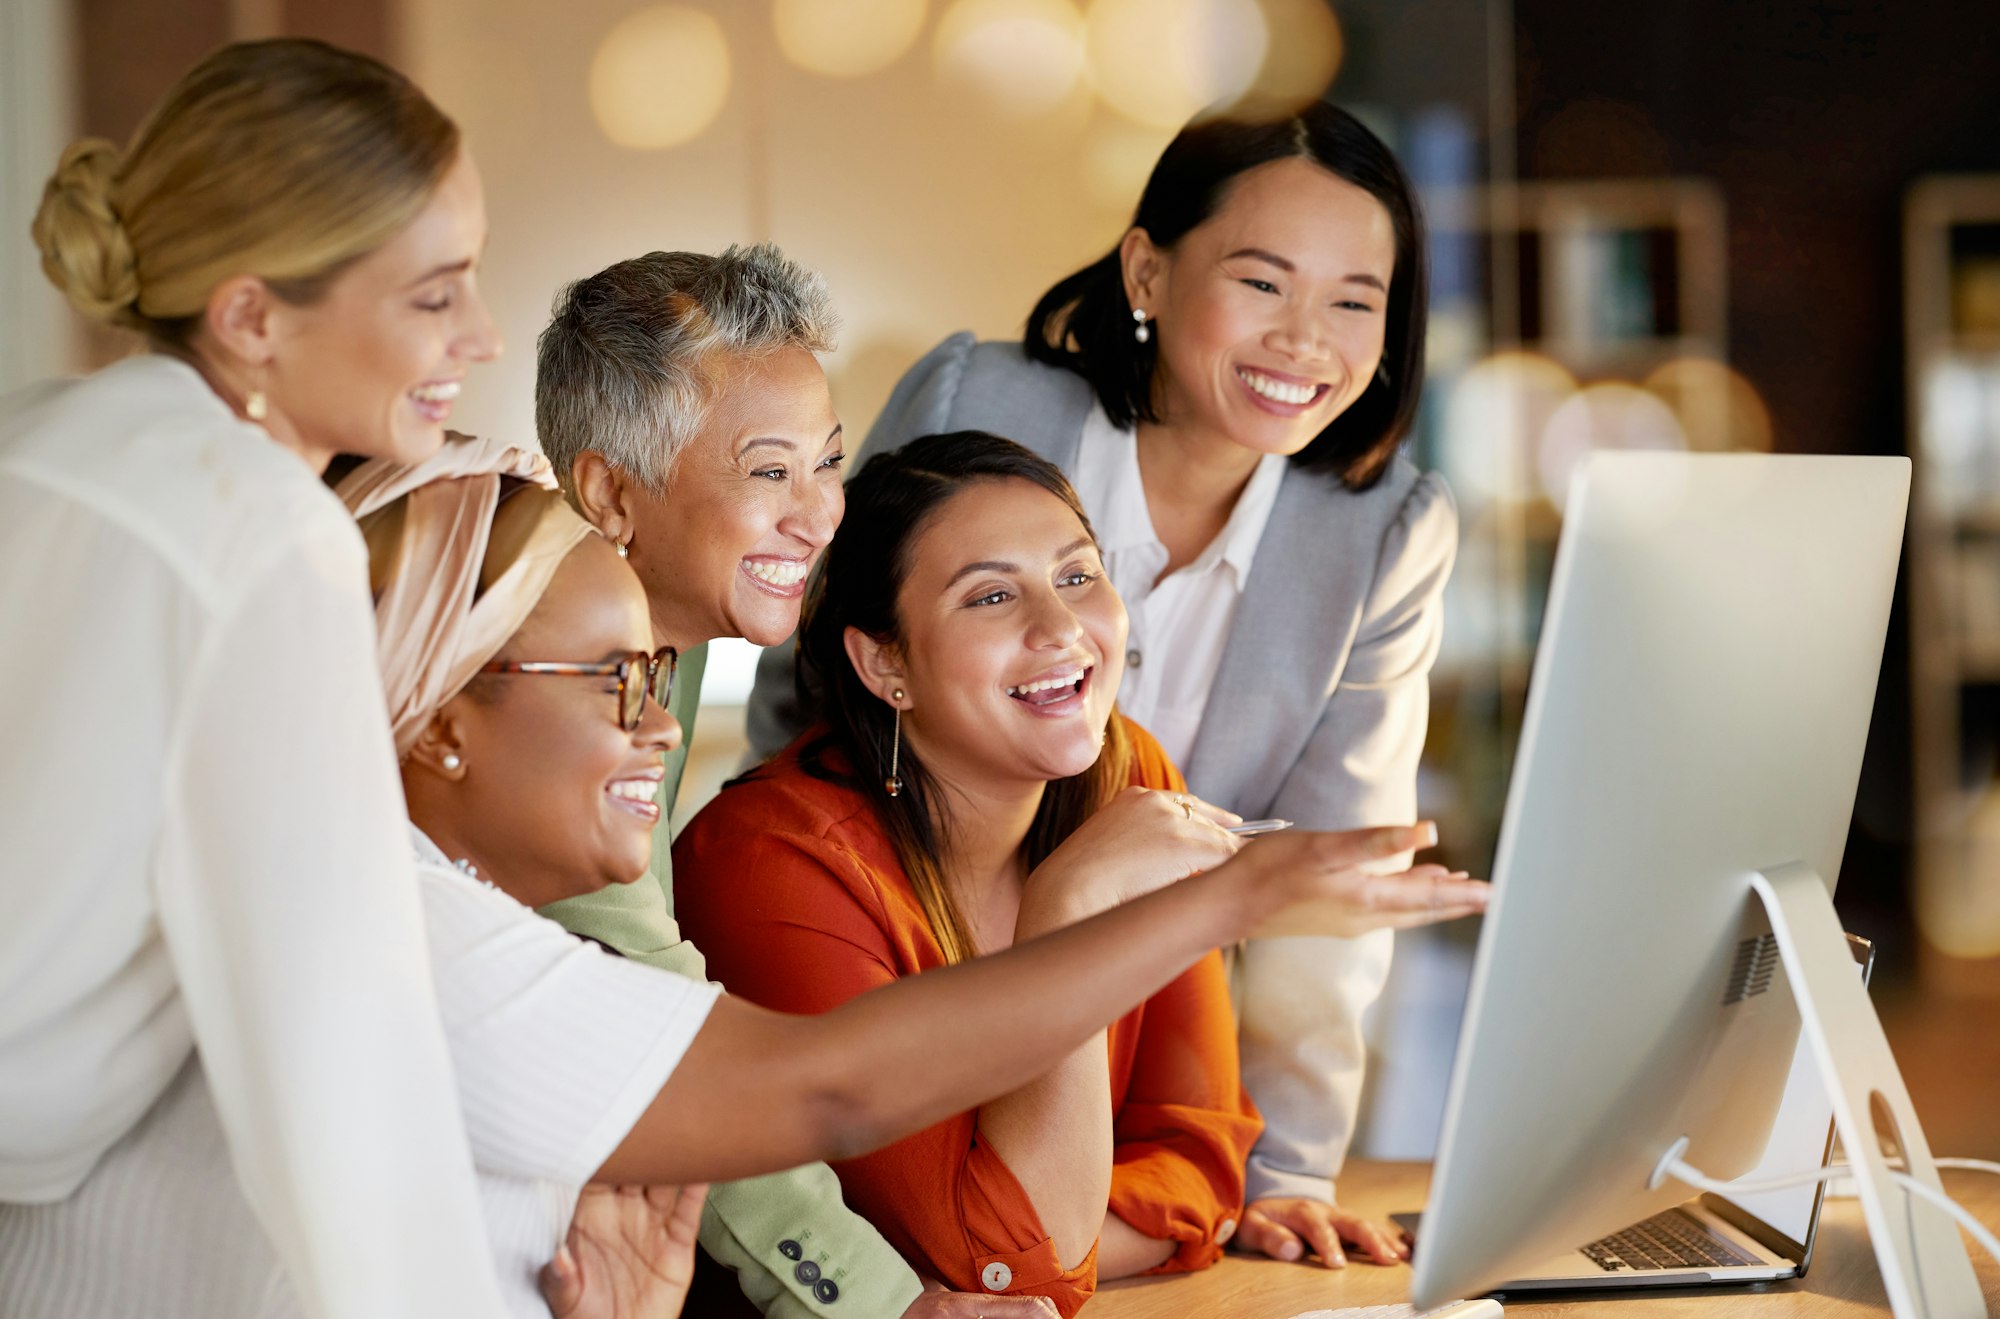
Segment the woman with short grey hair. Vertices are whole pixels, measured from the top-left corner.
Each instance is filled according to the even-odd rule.
[[[575,507],[624,552],[646,589],[656,643],[680,653],[671,709],[687,731],[680,749],[670,754],[659,798],[654,877],[546,906],[542,913],[641,962],[703,978],[702,954],[681,938],[672,915],[668,823],[694,727],[707,640],[736,635],[766,646],[787,638],[797,624],[806,578],[841,518],[843,436],[817,355],[832,350],[837,322],[822,280],[767,244],[720,253],[656,252],[611,266],[564,289],[538,345],[536,416],[541,445]],[[733,1268],[746,1295],[772,1317],[878,1315],[1015,1317],[1052,1314],[1038,1297],[976,1296],[925,1290],[924,1283],[872,1226],[846,1208],[832,1170],[816,1165],[712,1188],[704,1212],[701,1241],[711,1255]]]

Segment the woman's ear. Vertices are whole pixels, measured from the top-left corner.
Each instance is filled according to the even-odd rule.
[[[634,479],[595,450],[586,450],[576,456],[571,466],[570,481],[579,513],[616,546],[623,547],[632,540],[636,527],[633,506],[635,502]]]
[[[1150,316],[1155,315],[1164,295],[1165,258],[1163,252],[1153,244],[1149,234],[1141,228],[1135,227],[1126,232],[1119,246],[1119,258],[1124,288],[1129,304],[1136,309],[1145,309]]]
[[[262,368],[271,361],[275,353],[278,327],[274,323],[275,299],[265,282],[254,275],[238,275],[222,281],[210,294],[203,318],[208,335],[230,363],[240,369]]]
[[[404,758],[405,767],[419,767],[438,778],[450,782],[462,782],[469,770],[462,722],[451,710],[460,698],[455,698],[436,713],[419,735],[415,744]]]
[[[904,674],[900,652],[894,645],[871,636],[857,628],[850,626],[843,631],[843,643],[850,661],[864,685],[885,702],[903,709],[909,708],[906,691],[907,680]]]

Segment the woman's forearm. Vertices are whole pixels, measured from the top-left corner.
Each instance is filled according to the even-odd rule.
[[[1102,1282],[1136,1275],[1160,1266],[1175,1255],[1176,1241],[1145,1236],[1113,1212],[1105,1212],[1101,1223],[1097,1264],[1098,1280]]]
[[[978,1121],[981,1138],[1007,1166],[1030,1199],[1065,1271],[1076,1267],[1090,1252],[1105,1216],[1112,1173],[1112,1112],[1106,1039],[1102,1031],[1047,1072],[1015,1090],[980,1107]]]
[[[1027,1084],[1096,1037],[1106,1025],[1159,990],[1215,944],[1240,938],[1273,904],[1261,886],[1219,869],[989,957],[886,984],[818,1017],[795,1017],[765,1012],[724,997],[656,1099],[599,1173],[599,1180],[651,1183],[729,1180],[806,1162],[854,1157]]]

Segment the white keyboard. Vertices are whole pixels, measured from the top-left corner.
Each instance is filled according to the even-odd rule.
[[[1500,1319],[1504,1311],[1500,1303],[1490,1298],[1449,1302],[1434,1309],[1418,1312],[1409,1303],[1315,1310],[1298,1314],[1292,1319]]]

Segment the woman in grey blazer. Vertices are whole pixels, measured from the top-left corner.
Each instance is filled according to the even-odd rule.
[[[1444,482],[1398,455],[1421,391],[1427,278],[1420,216],[1407,180],[1386,146],[1349,114],[1323,102],[1280,122],[1201,121],[1181,131],[1154,168],[1132,226],[1114,251],[1051,288],[1029,316],[1026,343],[981,343],[959,333],[932,350],[900,381],[868,439],[872,451],[930,433],[979,428],[1015,439],[1063,468],[1078,486],[1134,623],[1122,708],[1161,738],[1201,797],[1250,817],[1280,816],[1318,830],[1411,822],[1444,589],[1456,550],[1456,514]],[[1333,1189],[1358,1110],[1365,1056],[1360,1017],[1386,982],[1393,936],[1384,931],[1357,939],[1273,937],[1244,944],[1235,960],[1244,1078],[1268,1125],[1250,1161],[1248,1200],[1236,1243],[1278,1257],[1344,1262],[1343,1239],[1382,1264],[1407,1255],[1394,1231],[1341,1210]],[[769,755],[803,725],[787,646],[766,651],[749,717],[754,750]]]

